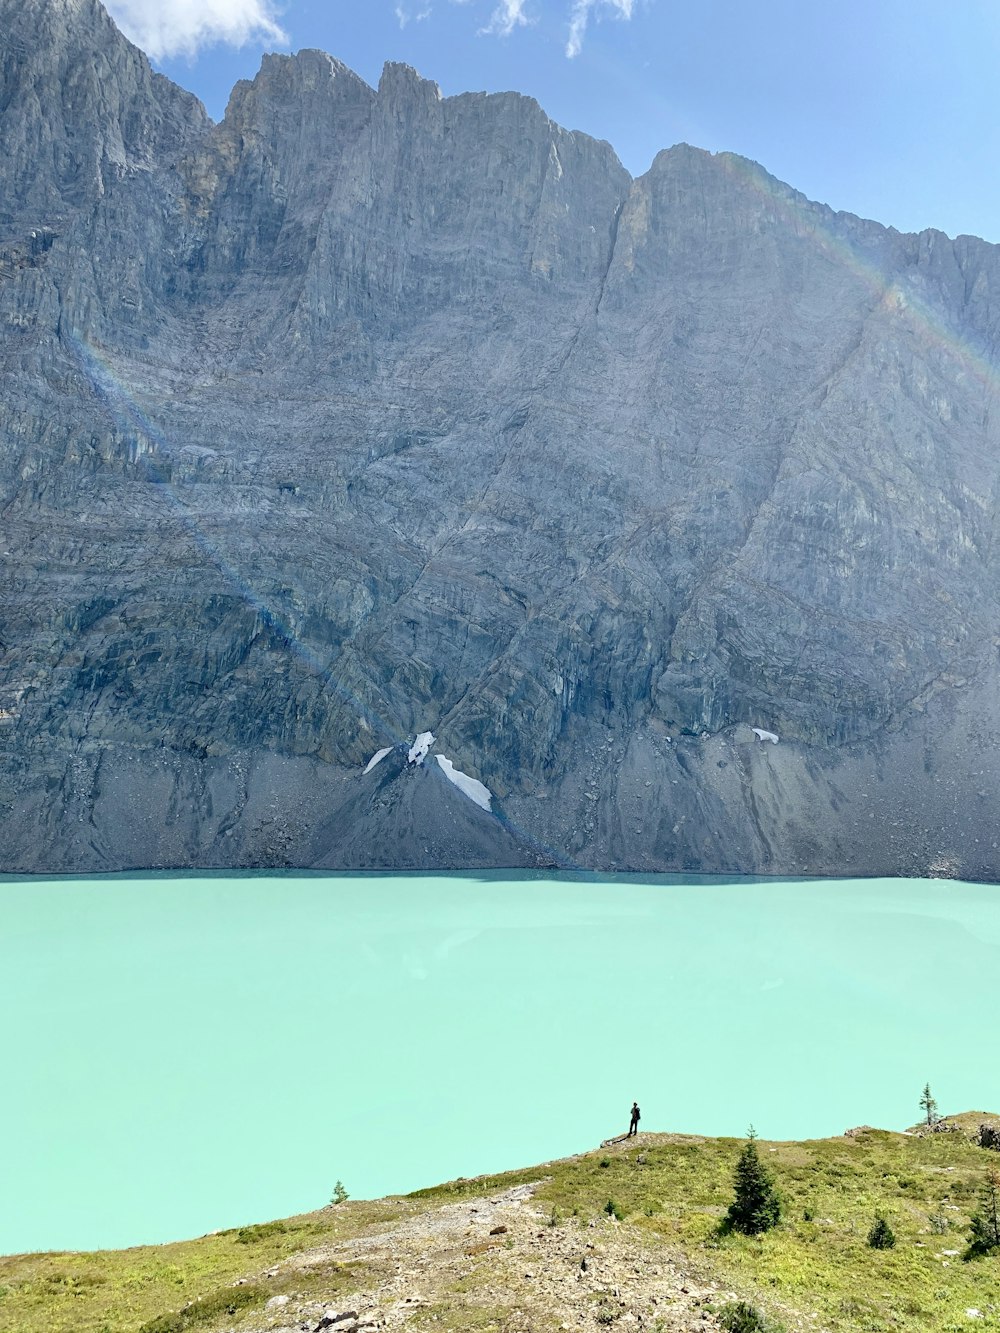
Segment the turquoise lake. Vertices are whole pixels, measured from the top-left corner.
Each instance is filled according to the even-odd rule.
[[[819,1137],[862,1123],[902,1129],[919,1118],[918,1097],[928,1079],[943,1111],[1000,1108],[1000,1071],[991,1035],[1000,962],[1000,887],[938,881],[692,882],[558,878],[287,875],[0,879],[0,994],[4,1014],[0,1251],[117,1246],[176,1239],[322,1206],[339,1178],[353,1197],[372,1197],[584,1151],[627,1128],[630,1103],[640,1101],[643,1129],[742,1136],[751,1122],[765,1138]]]

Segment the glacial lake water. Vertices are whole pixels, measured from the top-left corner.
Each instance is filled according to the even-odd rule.
[[[3,1004],[0,1251],[118,1246],[180,1238],[322,1206],[339,1178],[353,1197],[373,1197],[587,1150],[627,1127],[629,1105],[639,1099],[643,1129],[740,1136],[751,1122],[764,1138],[824,1136],[860,1123],[902,1128],[918,1119],[918,1093],[928,1078],[943,1110],[1000,1109],[1000,1071],[991,1035],[1000,962],[1000,887],[937,881],[694,882],[563,878],[287,875],[0,879],[0,999]]]

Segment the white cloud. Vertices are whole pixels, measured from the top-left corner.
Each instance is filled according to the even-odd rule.
[[[516,26],[527,26],[531,20],[523,13],[526,0],[500,0],[486,27],[480,29],[480,33],[508,36]]]
[[[217,43],[241,46],[252,40],[286,46],[288,40],[276,19],[272,0],[106,0],[107,8],[124,34],[154,59],[179,55],[193,56],[201,47]]]
[[[397,3],[394,11],[401,29],[405,28],[410,21],[419,22],[430,18],[432,10],[430,3],[415,12],[408,9],[401,3]]]
[[[583,40],[592,10],[608,8],[615,12],[619,18],[627,20],[633,16],[634,0],[574,0],[570,16],[569,29],[565,51],[566,56],[571,59],[577,56],[582,48]]]

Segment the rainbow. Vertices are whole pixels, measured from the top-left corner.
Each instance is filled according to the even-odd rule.
[[[165,480],[155,467],[156,458],[170,460],[175,451],[169,439],[137,402],[134,392],[128,387],[105,353],[75,333],[64,339],[83,377],[130,443],[130,462],[145,469],[147,477],[172,511],[182,522],[207,560],[259,619],[314,676],[360,717],[374,737],[388,736],[395,746],[408,745],[412,737],[388,718],[378,715],[338,680],[329,665],[298,637],[282,612],[254,590],[204,530],[169,480]],[[566,854],[548,846],[497,810],[493,816],[518,840],[561,869],[581,870]],[[449,785],[439,765],[426,765],[436,781]]]
[[[897,280],[888,278],[878,266],[865,258],[821,216],[828,209],[807,199],[773,177],[755,162],[732,153],[719,153],[714,156],[730,177],[749,187],[772,206],[777,217],[796,233],[808,236],[819,250],[857,279],[867,288],[875,304],[892,311],[907,321],[911,330],[928,349],[949,358],[952,362],[957,383],[967,375],[978,382],[990,396],[1000,391],[1000,371],[985,348],[948,325],[942,314],[910,288],[905,290]],[[995,249],[986,242],[971,238],[985,248]]]

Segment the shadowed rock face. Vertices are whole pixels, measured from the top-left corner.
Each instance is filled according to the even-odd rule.
[[[388,64],[376,91],[323,52],[266,57],[255,81],[238,84],[219,126],[121,37],[95,0],[0,0],[0,798],[4,870],[76,870],[138,865],[536,865],[760,872],[998,874],[998,414],[996,409],[1000,250],[971,237],[907,236],[809,202],[745,159],[675,146],[633,182],[607,145],[553,125],[533,100],[514,94],[449,97],[405,67]],[[494,792],[494,816],[470,803],[435,764],[407,765],[403,749],[363,776],[370,755],[427,728],[454,763]]]

